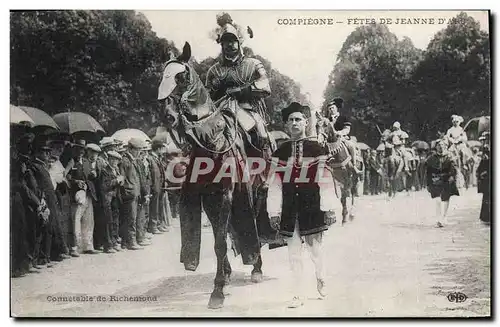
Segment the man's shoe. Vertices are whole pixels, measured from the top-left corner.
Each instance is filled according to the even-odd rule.
[[[112,248],[108,248],[110,249],[106,249],[105,248],[104,253],[112,254],[118,252]]]
[[[303,305],[303,303],[301,299],[299,297],[295,296],[290,302],[288,305],[288,308],[297,308]]]
[[[128,247],[126,248],[129,250],[140,250],[144,248],[136,244]]]
[[[152,244],[150,241],[146,240],[145,240],[141,242],[138,242],[138,245],[143,247],[148,246]]]
[[[100,252],[96,250],[88,250],[83,252],[85,253],[83,254],[99,254]]]

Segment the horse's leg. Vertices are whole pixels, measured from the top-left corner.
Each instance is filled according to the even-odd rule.
[[[255,283],[257,283],[261,282],[263,278],[262,267],[262,258],[261,254],[259,254],[257,262],[252,266],[254,267],[251,273],[251,281]]]
[[[214,289],[210,297],[208,305],[208,309],[215,309],[222,308],[224,304],[224,288],[226,281],[226,273],[229,262],[227,259],[227,243],[226,239],[228,230],[228,224],[231,210],[232,200],[232,187],[227,187],[222,189],[209,190],[204,198],[204,207],[211,223],[214,235],[214,245],[217,262],[217,269],[214,281]]]
[[[260,250],[260,243],[256,221],[252,207],[253,198],[251,185],[247,184],[241,184],[236,186],[233,196],[233,200],[231,222],[237,237],[242,259],[244,265],[253,265],[253,269],[251,275],[252,282],[260,282],[262,278]]]
[[[341,191],[341,199],[340,199],[342,206],[342,225],[346,222],[348,214],[347,201],[347,196],[346,192],[343,187]]]
[[[181,238],[181,246],[180,261],[185,265],[185,270],[194,271],[197,269],[199,262],[201,239],[201,192],[196,188],[186,188],[182,190],[180,201],[180,216]]]

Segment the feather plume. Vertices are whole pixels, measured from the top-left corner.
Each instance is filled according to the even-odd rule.
[[[253,30],[249,27],[251,26],[247,26],[247,32],[250,38],[253,38],[254,34],[253,35]]]
[[[228,13],[223,12],[222,14],[218,14],[216,17],[217,23],[220,27],[222,27],[227,24],[233,24],[233,21],[231,17]]]

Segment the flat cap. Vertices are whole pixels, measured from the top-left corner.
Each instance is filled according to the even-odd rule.
[[[108,156],[109,156],[113,158],[121,160],[122,158],[122,157],[118,152],[114,151],[109,151],[107,152]]]
[[[86,148],[93,151],[98,152],[98,153],[102,151],[101,150],[99,146],[97,144],[91,143],[92,144],[88,144]]]
[[[139,138],[131,138],[128,143],[129,147],[142,150],[142,149],[146,147],[146,142],[143,140]]]

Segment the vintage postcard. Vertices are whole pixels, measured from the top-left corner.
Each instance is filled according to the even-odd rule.
[[[362,318],[491,317],[491,165],[490,161],[491,65],[490,11],[378,11],[222,10],[212,11],[66,10],[10,11],[10,315],[15,318],[32,317],[303,317]]]

